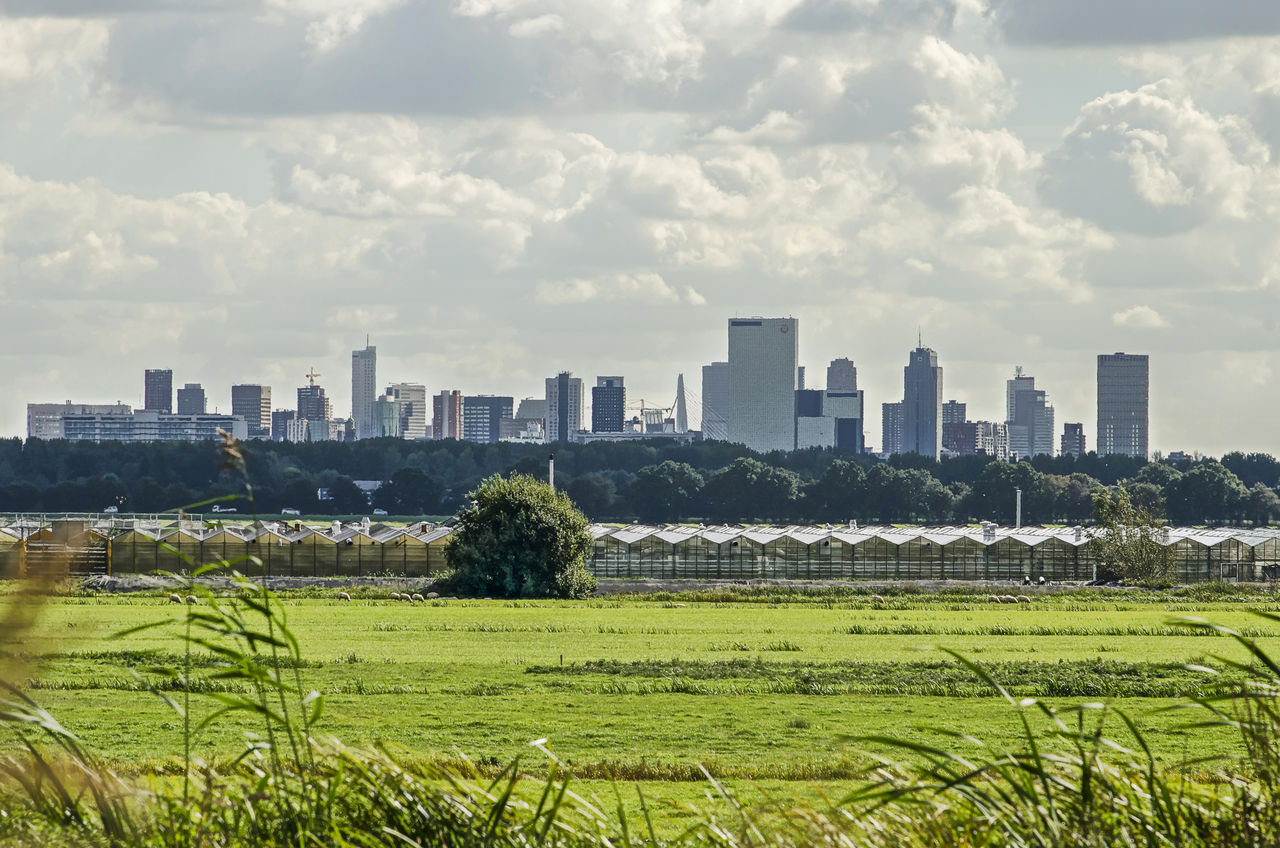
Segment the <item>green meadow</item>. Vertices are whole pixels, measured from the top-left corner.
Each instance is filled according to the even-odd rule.
[[[1022,745],[1021,713],[942,648],[979,663],[1016,698],[1037,698],[1056,706],[1086,703],[1127,712],[1143,730],[1160,764],[1174,769],[1194,760],[1196,772],[1234,769],[1242,752],[1239,734],[1220,729],[1187,729],[1200,715],[1168,708],[1220,678],[1186,665],[1223,669],[1219,657],[1243,661],[1246,651],[1231,639],[1181,627],[1178,617],[1200,617],[1250,634],[1271,652],[1280,653],[1280,626],[1251,614],[1250,609],[1277,609],[1276,597],[1265,595],[1096,592],[1035,595],[1031,604],[995,605],[984,595],[901,594],[877,601],[866,595],[696,600],[699,596],[622,597],[579,602],[471,601],[397,602],[369,593],[347,602],[326,591],[284,597],[286,620],[303,647],[298,675],[326,699],[319,732],[355,746],[381,746],[412,759],[449,763],[465,757],[491,773],[518,756],[530,774],[545,771],[548,756],[529,744],[538,739],[578,777],[587,791],[614,796],[605,781],[642,781],[649,797],[674,803],[695,802],[707,795],[703,767],[747,798],[804,799],[839,797],[888,749],[864,737],[895,735],[962,753],[979,745],[996,752]],[[184,723],[164,699],[178,697],[175,674],[191,662],[194,720],[215,710],[217,693],[243,684],[221,682],[218,663],[208,654],[183,655],[179,638],[186,608],[153,595],[72,595],[47,601],[17,650],[27,691],[111,767],[128,775],[173,771],[181,762]],[[257,722],[233,713],[195,735],[193,753],[210,762],[227,761],[242,751]],[[1122,745],[1127,737],[1120,720],[1109,725]]]

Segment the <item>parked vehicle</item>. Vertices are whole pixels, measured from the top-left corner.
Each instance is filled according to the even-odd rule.
[[[299,509],[286,507],[281,510],[281,515],[287,515],[296,516],[300,515]]]
[[[373,515],[378,516],[385,516],[389,513],[384,509],[373,509]]]

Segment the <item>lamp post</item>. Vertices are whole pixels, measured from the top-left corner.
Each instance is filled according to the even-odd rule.
[[[554,462],[555,454],[550,452],[548,460],[548,481],[553,491],[555,487],[554,476]]]

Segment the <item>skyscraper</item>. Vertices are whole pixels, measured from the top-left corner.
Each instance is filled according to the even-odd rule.
[[[598,376],[596,385],[592,389],[592,431],[598,433],[623,432],[626,410],[626,393],[623,376]]]
[[[328,421],[332,416],[332,405],[323,388],[312,382],[309,386],[297,388],[297,418],[311,422]]]
[[[571,372],[560,372],[556,377],[546,378],[545,387],[547,405],[546,434],[548,442],[568,443],[575,433],[582,428],[582,380],[573,376]]]
[[[355,423],[356,439],[370,438],[374,435],[373,416],[373,405],[377,395],[376,364],[376,347],[367,344],[365,349],[352,351],[352,412],[351,417]]]
[[[172,369],[147,369],[144,373],[144,410],[171,413],[173,409]]]
[[[728,441],[742,444],[754,451],[793,450],[796,444],[795,393],[797,387],[798,321],[793,318],[752,318],[748,319],[728,319]]]
[[[881,452],[889,455],[903,453],[903,402],[882,403],[882,439]]]
[[[177,390],[177,414],[184,415],[201,415],[206,413],[206,395],[201,385],[197,383],[186,383],[184,387]]]
[[[728,362],[714,362],[702,367],[702,419],[701,426],[704,439],[722,441],[728,438]]]
[[[826,379],[828,391],[857,391],[857,370],[853,362],[847,358],[839,358],[831,361],[828,366]]]
[[[1102,354],[1097,356],[1097,452],[1099,456],[1118,454],[1147,458],[1149,446],[1149,355],[1134,355],[1118,352],[1110,355]]]
[[[967,420],[967,404],[954,400],[950,400],[943,404],[941,416],[942,420],[942,428],[941,443],[943,449],[955,453],[960,454],[972,440],[972,428],[965,427]]]
[[[514,410],[514,399],[510,396],[477,395],[463,397],[463,431],[462,438],[467,441],[485,444],[497,443],[500,439],[502,419],[512,419]]]
[[[1085,436],[1082,423],[1065,422],[1063,426],[1063,431],[1061,437],[1061,446],[1060,453],[1064,456],[1069,455],[1078,458],[1082,456],[1087,452]]]
[[[463,436],[463,398],[461,392],[457,390],[450,391],[445,390],[433,397],[433,438],[461,440]]]
[[[1014,377],[1006,382],[1006,421],[1008,432],[1010,454],[1015,458],[1029,458],[1040,455],[1054,455],[1054,407],[1047,402],[1046,391],[1035,388],[1035,381],[1033,377],[1023,375],[1022,368],[1017,366]]]
[[[404,434],[403,429],[407,417],[406,410],[409,402],[400,400],[396,397],[394,389],[389,387],[382,396],[375,399],[373,406],[373,429],[371,438],[402,438]]]
[[[231,386],[232,414],[246,419],[249,439],[264,439],[273,437],[271,401],[271,386],[252,384],[241,384]]]
[[[943,390],[943,369],[939,366],[936,351],[921,346],[911,352],[908,364],[904,369],[904,396],[902,418],[902,453],[914,452],[935,459],[939,458],[941,450],[941,423],[940,418]]]
[[[426,388],[422,384],[404,383],[395,383],[388,388],[393,398],[401,403],[401,436],[407,440],[423,440],[429,438],[428,428],[429,424]]]

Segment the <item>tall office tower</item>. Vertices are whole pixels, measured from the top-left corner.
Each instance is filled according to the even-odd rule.
[[[1068,455],[1078,458],[1082,456],[1087,452],[1085,436],[1082,423],[1065,422],[1062,429],[1060,454],[1064,456]]]
[[[592,431],[598,433],[623,432],[626,408],[626,393],[623,376],[600,376],[592,390]]]
[[[243,417],[246,421],[249,439],[263,439],[274,438],[274,431],[271,406],[271,387],[255,384],[241,384],[231,386],[231,404],[232,414]]]
[[[701,426],[704,440],[726,441],[728,435],[728,362],[714,362],[702,367],[702,419]]]
[[[1149,355],[1132,355],[1119,352],[1109,355],[1097,355],[1097,452],[1099,456],[1118,454],[1146,458],[1148,454],[1149,424]]]
[[[401,435],[405,440],[426,440],[429,436],[428,428],[429,424],[427,396],[425,385],[409,383],[395,383],[390,386],[389,390],[394,398],[402,404],[401,411],[402,422]]]
[[[373,427],[371,438],[402,438],[408,402],[397,399],[394,389],[388,387],[384,394],[375,400],[373,406]]]
[[[297,388],[297,418],[313,422],[326,422],[332,418],[332,405],[323,388],[313,383],[311,385]]]
[[[176,391],[177,403],[177,414],[184,415],[200,415],[206,413],[206,395],[201,385],[197,383],[188,383]]]
[[[568,443],[575,433],[582,428],[582,380],[572,376],[572,372],[560,372],[556,377],[546,378],[545,387],[547,405],[546,432],[548,442]]]
[[[903,402],[898,402],[882,403],[882,441],[881,452],[885,454],[899,454],[903,452]]]
[[[1044,390],[1036,389],[1034,378],[1023,374],[1022,367],[1017,366],[1014,377],[1006,382],[1006,423],[1008,427],[1009,446],[1010,454],[1015,458],[1029,458],[1040,455],[1054,455],[1054,407],[1047,402],[1047,396]]]
[[[457,390],[444,390],[433,397],[433,410],[432,437],[437,440],[444,439],[462,440],[463,436],[463,398],[461,392]]]
[[[794,450],[796,443],[795,391],[797,387],[798,321],[793,318],[753,318],[728,320],[728,441],[742,444],[755,451]]]
[[[144,410],[171,413],[173,409],[172,369],[147,369],[144,373]]]
[[[378,395],[376,375],[376,347],[367,344],[365,349],[352,351],[352,412],[351,417],[355,423],[356,439],[370,438],[373,434],[373,403]]]
[[[853,362],[847,358],[839,358],[831,361],[828,366],[826,379],[828,391],[857,391],[857,370]]]
[[[297,441],[298,439],[291,437],[296,435],[297,428],[295,423],[299,420],[296,410],[281,409],[271,412],[271,440],[276,441]]]
[[[462,401],[463,439],[467,441],[488,444],[496,443],[500,440],[502,419],[513,419],[514,401],[510,396],[477,395],[479,396],[465,396]]]
[[[941,413],[942,425],[942,431],[941,440],[943,449],[959,454],[971,440],[971,428],[964,428],[967,421],[967,407],[966,403],[950,400],[943,404]]]
[[[902,453],[914,452],[934,459],[938,459],[941,451],[941,422],[940,418],[943,390],[943,369],[939,366],[936,351],[921,346],[911,352],[908,365],[904,369],[904,395],[902,421]]]

